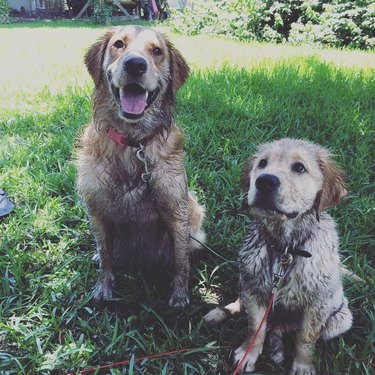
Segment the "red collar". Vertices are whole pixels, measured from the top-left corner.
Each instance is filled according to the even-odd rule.
[[[113,140],[118,144],[125,148],[129,146],[133,147],[137,147],[140,145],[136,144],[135,144],[126,139],[125,135],[124,135],[120,133],[116,130],[112,128],[109,128],[107,131],[107,136]]]

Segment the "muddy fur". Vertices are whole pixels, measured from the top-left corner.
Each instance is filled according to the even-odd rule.
[[[85,204],[92,229],[95,236],[100,262],[100,275],[93,292],[97,301],[111,299],[114,285],[114,270],[134,265],[139,270],[148,274],[150,270],[163,269],[171,271],[173,282],[169,305],[183,307],[189,303],[188,288],[189,264],[189,251],[195,247],[189,236],[194,235],[203,240],[205,235],[201,229],[204,211],[192,194],[188,192],[182,145],[183,141],[181,132],[174,121],[174,106],[176,92],[188,77],[189,69],[183,57],[162,34],[151,29],[137,26],[126,26],[112,29],[88,50],[85,59],[86,66],[95,83],[92,119],[84,132],[78,152],[78,191]],[[144,164],[135,156],[139,145],[143,146],[152,178],[152,192],[148,190],[141,176],[145,171]],[[110,129],[126,139],[127,146],[120,145],[106,134]],[[130,68],[127,64],[130,59],[132,64]]]
[[[352,315],[348,307],[348,302],[343,292],[341,264],[338,251],[339,241],[334,221],[330,215],[324,210],[338,203],[346,195],[346,191],[343,173],[332,160],[328,151],[317,145],[301,140],[283,139],[260,146],[256,154],[248,161],[242,181],[245,194],[245,204],[251,207],[253,219],[248,232],[242,244],[239,255],[240,273],[240,290],[239,299],[226,307],[226,311],[218,308],[213,310],[206,315],[205,320],[210,323],[216,323],[224,319],[228,312],[232,314],[244,310],[248,316],[248,335],[246,340],[235,352],[235,364],[241,360],[263,317],[271,294],[273,277],[279,266],[280,254],[286,250],[293,254],[293,261],[287,269],[279,289],[276,293],[274,310],[268,318],[267,325],[262,328],[253,348],[244,361],[243,369],[249,372],[254,371],[256,362],[262,352],[267,330],[269,334],[267,352],[276,363],[285,360],[282,338],[284,332],[292,332],[295,336],[295,346],[290,374],[307,375],[315,375],[316,371],[312,355],[316,342],[320,338],[327,340],[345,332],[352,326]],[[296,250],[311,253],[311,258],[296,254]]]

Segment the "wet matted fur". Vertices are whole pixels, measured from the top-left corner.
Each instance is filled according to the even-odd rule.
[[[324,210],[338,203],[347,193],[342,172],[331,159],[329,152],[321,147],[306,141],[289,139],[282,139],[277,141],[260,146],[256,154],[248,161],[242,182],[246,194],[245,204],[251,207],[254,218],[241,247],[239,256],[240,278],[240,291],[238,300],[222,309],[214,309],[205,316],[206,322],[213,323],[221,321],[228,315],[244,309],[248,316],[249,333],[246,340],[235,352],[235,363],[241,360],[259,325],[266,310],[271,293],[273,275],[278,271],[280,255],[286,248],[293,256],[293,261],[287,269],[280,288],[276,293],[274,309],[267,321],[267,327],[263,326],[252,350],[246,358],[243,368],[247,371],[254,371],[257,358],[262,352],[267,330],[269,331],[267,352],[274,361],[280,363],[284,358],[282,335],[288,331],[295,333],[295,347],[290,374],[316,375],[312,352],[319,337],[326,341],[348,330],[352,323],[352,315],[348,307],[348,302],[343,292],[338,249],[339,242],[334,220]]]
[[[154,270],[164,269],[172,272],[173,288],[169,302],[170,306],[184,306],[188,304],[189,252],[194,245],[190,238],[190,233],[203,240],[204,235],[201,229],[204,211],[193,195],[188,192],[182,145],[182,135],[173,118],[176,92],[188,77],[189,69],[183,57],[162,34],[151,29],[137,26],[113,28],[89,49],[85,57],[85,63],[95,83],[92,118],[83,135],[78,153],[78,191],[84,202],[95,237],[100,261],[100,277],[94,289],[95,300],[99,301],[112,298],[114,282],[114,269],[131,264],[148,274]],[[152,191],[148,191],[141,177],[146,168],[136,155],[137,148],[141,143],[152,177]],[[120,143],[107,135],[110,131]]]

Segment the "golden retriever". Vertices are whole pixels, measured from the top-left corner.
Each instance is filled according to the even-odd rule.
[[[146,274],[161,268],[171,271],[173,288],[169,302],[170,306],[183,307],[189,303],[188,285],[189,269],[189,252],[194,245],[191,234],[203,241],[204,234],[200,227],[205,213],[193,195],[188,192],[182,145],[182,135],[174,120],[174,107],[176,93],[188,77],[189,69],[185,60],[164,35],[151,29],[138,26],[126,26],[112,29],[89,49],[85,57],[86,66],[95,83],[92,118],[83,135],[78,153],[78,191],[85,204],[92,229],[95,236],[100,262],[100,277],[93,291],[96,301],[112,299],[114,283],[114,270],[118,267],[135,265]]]
[[[241,247],[239,256],[240,278],[239,300],[227,306],[225,310],[218,308],[213,310],[206,315],[205,320],[211,323],[224,319],[226,314],[232,314],[243,308],[248,315],[249,329],[247,340],[235,351],[235,364],[241,360],[263,317],[276,280],[274,275],[278,273],[282,254],[286,252],[290,258],[282,273],[279,286],[276,291],[273,309],[267,321],[267,328],[263,326],[253,348],[244,361],[243,369],[248,372],[254,371],[256,362],[263,349],[263,345],[268,331],[268,353],[274,361],[280,363],[284,358],[282,336],[284,332],[291,331],[296,334],[295,349],[290,374],[316,375],[312,352],[319,337],[328,340],[348,330],[352,323],[352,315],[348,307],[348,302],[344,294],[341,280],[340,261],[338,250],[339,242],[333,218],[324,210],[338,203],[347,193],[342,172],[331,159],[329,152],[322,147],[303,140],[283,139],[260,146],[256,153],[248,162],[242,182],[246,194],[245,203],[251,207],[254,218]]]

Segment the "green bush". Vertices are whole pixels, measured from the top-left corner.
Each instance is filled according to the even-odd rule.
[[[6,0],[0,0],[0,24],[3,24],[10,23],[9,10],[8,1]]]
[[[195,35],[202,33],[212,35],[222,35],[241,40],[257,39],[261,37],[262,31],[263,21],[266,16],[266,7],[264,1],[252,0],[227,0],[210,0],[203,2],[197,0],[193,0],[190,7],[185,8],[183,12],[175,12],[171,22],[173,32]]]
[[[105,1],[94,0],[93,5],[93,16],[94,22],[101,24],[106,24],[106,25],[110,24],[110,18],[111,18],[114,7],[113,3]]]
[[[326,35],[334,37],[331,44],[342,46],[350,46],[364,48],[375,47],[375,4],[373,1],[363,0],[365,1],[344,2],[340,2],[333,4],[328,4],[324,6],[324,11],[321,15],[320,22],[322,37],[323,39]]]
[[[245,0],[235,1],[211,0],[203,2],[197,0],[193,0],[191,8],[187,8],[182,12],[175,12],[171,24],[173,31],[190,35],[195,35],[201,33],[212,35],[222,35],[241,40],[259,40],[280,42],[287,41],[298,43],[316,43],[342,47],[347,46],[358,48],[373,48],[375,44],[375,3],[371,0],[358,0],[354,1],[338,0],[295,0],[273,1]]]
[[[311,22],[304,23],[298,22],[292,24],[289,36],[289,41],[294,42],[312,42],[332,45],[341,47],[348,46],[358,48],[371,48],[375,47],[375,3],[366,0],[364,1],[346,2],[338,1],[323,5],[321,13],[316,16],[315,23]]]

